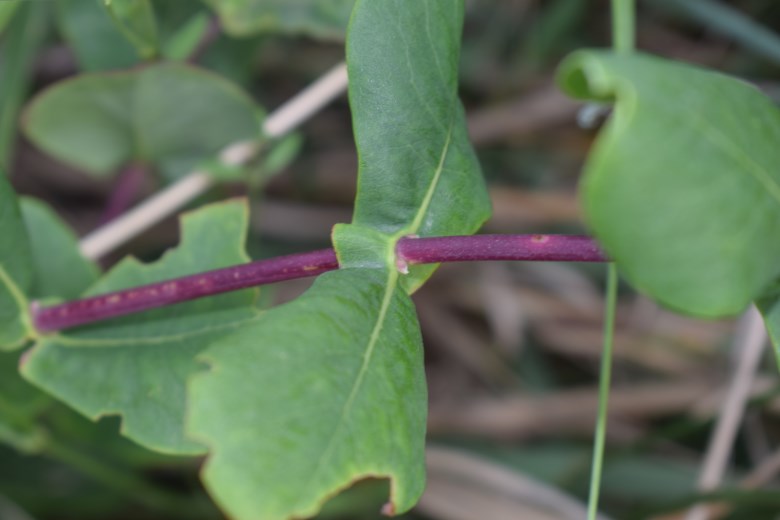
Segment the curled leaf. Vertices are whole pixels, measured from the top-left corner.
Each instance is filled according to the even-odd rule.
[[[620,55],[607,52],[590,51],[573,53],[560,67],[559,85],[574,98],[615,101],[614,112],[592,149],[585,170],[580,191],[587,220],[594,234],[630,282],[667,306],[694,315],[713,317],[739,313],[780,274],[780,168],[780,114],[771,101],[750,85],[732,77],[642,54]]]

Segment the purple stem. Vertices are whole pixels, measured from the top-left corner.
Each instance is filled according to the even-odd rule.
[[[187,63],[197,63],[203,56],[206,52],[220,37],[222,28],[218,18],[216,16],[209,19],[207,30],[195,48],[187,58]]]
[[[307,253],[284,256],[210,271],[73,301],[49,307],[40,307],[34,302],[31,307],[34,325],[41,332],[59,330],[173,304],[270,283],[317,275],[338,268],[336,256],[332,248]]]
[[[31,306],[33,322],[38,331],[47,332],[64,329],[199,298],[286,280],[314,276],[339,268],[335,252],[331,249],[291,255],[224,268],[64,303],[49,307],[40,307],[35,301]],[[609,260],[590,237],[566,235],[478,235],[423,238],[403,238],[398,241],[396,251],[402,268],[407,264],[423,264],[449,262],[490,260],[604,262]]]
[[[102,225],[107,223],[127,211],[130,206],[135,202],[143,185],[145,177],[147,172],[145,166],[137,163],[132,163],[122,169],[106,204],[103,213],[100,218],[99,224]]]
[[[582,262],[604,262],[608,260],[593,239],[584,236],[568,235],[476,235],[474,236],[458,236],[423,238],[403,238],[397,244],[396,251],[399,259],[409,264],[422,264],[452,262],[500,260],[520,261],[559,261]]]

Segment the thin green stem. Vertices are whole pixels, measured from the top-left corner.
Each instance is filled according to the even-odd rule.
[[[591,476],[588,510],[588,520],[595,520],[597,517],[606,432],[608,404],[611,376],[614,327],[616,307],[618,278],[617,269],[614,263],[610,263],[608,270],[603,338],[603,346],[599,386],[599,402],[594,440],[593,458]]]
[[[633,51],[635,46],[635,0],[612,0],[612,25],[613,47],[615,51],[623,53],[629,53]]]

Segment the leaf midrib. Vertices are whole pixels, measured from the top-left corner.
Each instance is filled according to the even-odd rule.
[[[393,236],[389,241],[392,246],[392,254],[387,266],[388,274],[384,292],[376,322],[372,328],[363,356],[363,360],[349,394],[343,406],[337,423],[325,449],[319,458],[309,480],[303,488],[309,488],[317,479],[323,468],[335,449],[337,437],[347,421],[349,414],[366,376],[392,301],[399,284],[399,271],[394,267],[395,257],[395,243],[404,236],[415,234],[419,229],[431,204],[433,197],[441,178],[450,147],[455,117],[451,117],[446,137],[436,169],[422,202],[411,224]],[[305,492],[300,495],[305,497]]]
[[[8,273],[4,266],[0,264],[0,283],[6,286],[10,294],[20,310],[19,321],[24,329],[26,337],[34,336],[34,331],[29,314],[30,313],[24,312],[27,307],[28,302],[21,290]],[[22,337],[17,343],[23,343],[26,338]],[[17,346],[15,344],[11,346]]]

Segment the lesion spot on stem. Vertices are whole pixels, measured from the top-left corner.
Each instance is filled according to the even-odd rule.
[[[536,234],[538,235],[533,235],[530,240],[534,243],[540,244],[548,242],[550,238],[548,235],[544,235]]]
[[[177,289],[178,285],[176,282],[168,282],[163,285],[162,290],[165,293],[175,293]]]

